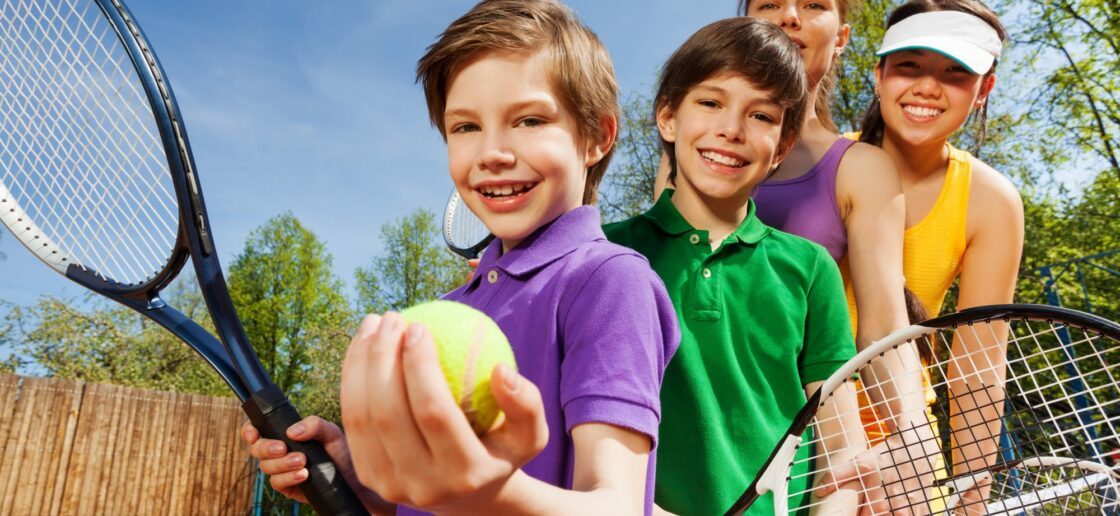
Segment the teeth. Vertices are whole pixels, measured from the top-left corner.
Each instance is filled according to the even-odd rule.
[[[921,118],[931,118],[937,116],[943,112],[943,110],[934,108],[913,106],[904,106],[903,110],[910,115]]]
[[[710,161],[725,165],[732,167],[743,167],[746,163],[731,157],[718,153],[710,151],[701,151],[701,156]]]
[[[499,197],[515,195],[523,193],[534,187],[536,183],[520,183],[522,184],[510,185],[502,185],[496,186],[488,185],[479,187],[479,191],[484,195],[491,197]]]

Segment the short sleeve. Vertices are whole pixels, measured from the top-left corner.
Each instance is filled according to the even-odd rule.
[[[842,280],[837,266],[822,249],[816,256],[814,270],[808,292],[805,337],[804,345],[799,361],[799,371],[803,386],[813,382],[825,380],[855,354],[856,350]]]
[[[562,327],[561,400],[568,431],[583,423],[604,423],[629,429],[648,435],[655,447],[660,415],[660,389],[664,371],[680,340],[675,312],[663,284],[644,259],[636,255],[626,254],[607,258],[589,274],[575,296],[570,296],[561,304],[559,314]]]

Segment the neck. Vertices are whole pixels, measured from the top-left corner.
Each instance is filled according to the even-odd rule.
[[[912,144],[900,138],[888,129],[884,133],[882,144],[883,150],[892,157],[898,172],[902,177],[923,177],[941,172],[947,169],[949,158],[949,150],[946,139],[917,144]]]
[[[680,181],[671,199],[674,206],[686,221],[694,228],[707,231],[714,248],[741,225],[748,212],[749,190],[746,195],[723,199],[708,197],[695,190],[687,181]]]

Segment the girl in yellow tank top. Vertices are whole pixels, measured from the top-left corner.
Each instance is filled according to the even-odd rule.
[[[975,113],[983,129],[988,97],[995,83],[994,68],[1006,36],[996,14],[978,0],[909,1],[891,12],[875,71],[876,95],[863,121],[860,141],[881,147],[894,160],[907,205],[907,229],[904,234],[903,268],[906,284],[932,316],[939,313],[948,288],[959,279],[958,308],[1012,302],[1023,239],[1023,214],[1021,201],[1011,182],[974,157],[949,145],[947,139]],[[861,403],[865,428],[873,444],[887,437],[887,426],[864,399]],[[905,488],[907,498],[930,500],[923,491],[933,484],[933,478],[923,478]],[[965,427],[960,417],[949,420],[950,440]],[[853,295],[848,291],[853,327],[857,318]],[[939,468],[933,475],[942,478],[952,473]],[[934,395],[925,377],[927,401]],[[850,284],[850,276],[842,263],[845,282]],[[943,456],[958,453],[944,447]],[[965,457],[970,461],[989,457]]]

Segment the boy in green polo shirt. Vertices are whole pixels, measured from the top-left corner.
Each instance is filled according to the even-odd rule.
[[[604,227],[608,239],[643,253],[666,284],[683,332],[680,348],[666,371],[661,396],[663,410],[657,459],[656,504],[672,513],[715,514],[724,512],[749,485],[814,389],[855,353],[841,279],[835,263],[823,248],[802,238],[775,230],[758,221],[750,195],[790,150],[808,106],[804,73],[798,47],[775,25],[743,17],[719,21],[700,30],[672,55],[663,70],[655,105],[657,125],[673,171],[669,177],[676,190],[666,190],[648,213]],[[856,506],[853,491],[842,489],[821,502],[845,511]],[[835,465],[860,452],[831,445],[828,459]],[[757,514],[773,514],[773,494],[767,494],[750,509]],[[803,492],[807,486],[790,486],[790,492]],[[846,427],[859,428],[858,416]]]

